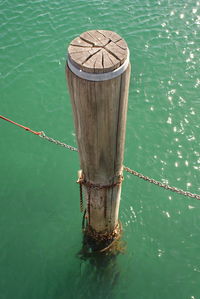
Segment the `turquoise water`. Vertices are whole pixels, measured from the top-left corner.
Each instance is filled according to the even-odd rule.
[[[39,131],[43,130],[47,135],[76,146],[69,94],[66,88],[65,71],[66,47],[72,39],[84,31],[95,29],[109,29],[117,32],[127,41],[131,54],[132,70],[128,113],[125,158],[124,164],[151,177],[174,186],[196,193],[200,193],[200,154],[199,150],[200,138],[199,94],[200,88],[200,1],[192,0],[159,0],[73,1],[41,1],[0,1],[1,12],[0,75],[1,89],[0,114]],[[0,299],[124,298],[149,299],[196,299],[200,298],[200,202],[161,189],[125,173],[120,211],[120,218],[123,224],[124,236],[127,246],[125,253],[118,256],[114,259],[101,259],[81,260],[78,255],[82,243],[81,226],[82,217],[79,211],[79,191],[76,183],[77,171],[79,167],[78,155],[61,148],[1,120],[0,125],[1,146],[0,153]]]

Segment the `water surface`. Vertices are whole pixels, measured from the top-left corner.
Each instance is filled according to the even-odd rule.
[[[200,154],[199,150],[200,138],[199,94],[200,82],[200,2],[195,0],[159,0],[132,0],[98,1],[94,0],[42,1],[2,0],[0,4],[1,10],[0,76],[1,88],[0,114],[39,131],[43,130],[48,135],[70,144],[76,145],[69,95],[66,89],[65,72],[66,48],[71,40],[82,32],[94,29],[107,29],[115,31],[127,41],[131,54],[132,71],[129,101],[125,155],[125,165],[163,182],[196,193],[200,193]],[[124,239],[127,243],[126,253],[114,259],[81,260],[77,255],[81,247],[81,223],[82,217],[79,211],[79,191],[76,182],[76,174],[79,167],[78,155],[61,148],[1,120],[0,125],[1,146],[0,151],[0,241],[0,299],[55,299],[78,298],[195,299],[200,298],[200,226],[200,202],[161,189],[128,174],[125,174],[120,212],[120,216],[124,229]]]

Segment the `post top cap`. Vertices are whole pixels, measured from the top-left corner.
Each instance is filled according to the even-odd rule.
[[[68,48],[68,56],[71,62],[82,71],[90,73],[105,73],[110,72],[120,67],[124,63],[128,56],[128,47],[126,43],[122,37],[116,33],[112,31],[106,30],[92,30],[83,33],[78,37],[73,40]]]

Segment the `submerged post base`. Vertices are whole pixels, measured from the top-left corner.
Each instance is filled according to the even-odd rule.
[[[81,251],[81,255],[87,257],[85,256],[90,256],[94,254],[115,255],[120,254],[118,253],[123,253],[125,249],[125,243],[121,240],[122,232],[122,226],[121,222],[118,223],[115,229],[111,233],[105,232],[99,232],[95,231],[89,224],[84,225],[84,219],[83,221],[83,246]]]

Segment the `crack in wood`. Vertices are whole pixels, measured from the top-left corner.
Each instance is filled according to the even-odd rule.
[[[91,48],[91,46],[94,47],[91,45],[86,46],[82,45],[70,44],[71,46],[83,48]]]
[[[116,54],[112,52],[108,49],[105,49],[106,51],[114,57],[120,62],[120,60]]]
[[[80,39],[81,39],[89,44],[92,44],[90,45],[94,46],[94,43],[89,41],[85,38],[81,36],[80,35]]]
[[[82,61],[82,65],[84,65],[90,58],[91,60],[91,57],[95,56],[97,53],[101,51],[101,49],[97,50],[95,53],[91,54],[88,58],[87,57],[83,63]]]
[[[71,42],[68,51],[71,58],[81,69],[90,72],[106,72],[111,71],[119,67],[125,60],[127,56],[127,45],[125,41],[117,34],[111,31],[101,30],[90,30],[92,31],[85,32]]]

